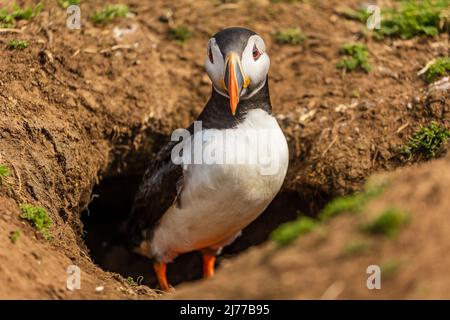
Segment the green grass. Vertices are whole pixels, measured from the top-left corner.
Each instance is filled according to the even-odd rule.
[[[334,199],[328,203],[324,207],[319,214],[319,218],[322,220],[326,220],[336,216],[342,213],[358,213],[362,211],[367,204],[369,202],[383,193],[387,186],[387,183],[368,183],[363,191],[351,195],[339,197]]]
[[[14,244],[17,242],[21,235],[21,233],[18,229],[17,231],[12,231],[9,236],[11,242]]]
[[[171,28],[169,31],[169,38],[173,40],[177,41],[181,43],[184,43],[189,40],[192,36],[192,34],[190,30],[185,26],[177,26],[179,27]]]
[[[80,0],[58,0],[58,4],[65,9],[72,5],[78,5],[80,4]]]
[[[121,17],[125,17],[129,14],[129,9],[127,5],[121,4],[114,4],[110,5],[107,5],[100,10],[101,11],[96,11],[92,14],[91,18],[94,23],[98,24],[102,24],[113,21],[115,19]]]
[[[282,224],[276,229],[271,233],[270,238],[276,242],[280,246],[285,246],[291,244],[295,240],[301,235],[306,234],[310,232],[317,227],[317,221],[309,217],[301,216],[297,220],[288,222]]]
[[[391,207],[384,210],[378,217],[362,226],[362,230],[367,233],[374,234],[378,234],[383,235],[388,237],[392,237],[396,236],[401,229],[406,226],[410,219],[409,215],[406,211],[393,207]]]
[[[413,159],[415,157],[419,158],[423,156],[427,159],[431,159],[436,157],[436,155],[440,153],[444,144],[450,137],[450,130],[446,128],[441,126],[434,122],[433,122],[427,126],[422,126],[412,135],[404,146],[400,149],[400,153],[404,156],[409,160]]]
[[[372,248],[372,243],[368,242],[369,241],[356,240],[352,240],[345,244],[344,248],[343,249],[344,254],[348,256],[353,256],[362,254],[370,252]]]
[[[393,37],[407,39],[422,35],[429,36],[434,36],[442,32],[448,32],[449,28],[449,19],[447,11],[450,6],[450,0],[425,0],[421,1],[409,0],[404,0],[399,3],[398,8],[382,8],[381,17],[381,28],[378,30],[374,30],[374,36],[378,39],[383,39],[387,37]],[[365,24],[370,15],[363,9],[354,10],[348,9],[343,14],[346,18],[358,20]]]
[[[126,279],[129,285],[130,284],[132,286],[136,286],[139,284],[135,281],[134,281],[133,277],[130,276]]]
[[[436,60],[430,67],[429,67],[425,73],[425,80],[429,83],[431,83],[445,76],[450,75],[450,57],[442,57],[437,59]]]
[[[10,171],[6,166],[2,165],[0,165],[0,185],[2,184],[4,179],[10,175]]]
[[[356,10],[352,9],[347,9],[342,12],[343,16],[348,19],[355,20],[365,23],[369,18],[371,15],[371,13],[368,13],[366,9],[364,8],[360,8]]]
[[[300,28],[289,28],[278,31],[275,35],[275,39],[278,43],[283,44],[296,45],[301,44],[303,43],[305,39],[305,35],[301,32]]]
[[[126,280],[129,285],[134,286],[140,286],[144,278],[143,276],[138,276],[136,280],[133,279],[133,277],[129,276]]]
[[[450,0],[425,0],[421,1],[402,1],[400,8],[397,10],[386,10],[382,15],[381,29],[376,32],[382,37],[398,37],[408,39],[419,35],[434,36],[445,30],[445,26],[440,27],[441,18],[441,13],[450,6]]]
[[[8,45],[8,48],[12,50],[23,50],[29,47],[29,42],[26,40],[11,40]]]
[[[346,56],[339,61],[336,66],[339,69],[343,69],[349,71],[353,71],[359,69],[364,70],[367,74],[371,69],[369,61],[369,55],[368,50],[366,45],[362,44],[356,44],[344,44],[340,51],[341,54]]]
[[[37,16],[41,11],[43,7],[42,1],[34,6],[30,6],[22,8],[15,3],[10,9],[4,8],[0,8],[0,28],[10,28],[15,27],[17,20],[29,20]]]
[[[341,213],[347,212],[348,213],[356,213],[360,211],[367,202],[367,198],[364,192],[360,193],[356,193],[352,195],[344,196],[336,198],[329,202],[320,213],[319,216],[322,219],[327,219],[335,216]]]
[[[381,275],[382,279],[385,278],[389,278],[396,274],[399,270],[401,266],[401,262],[397,260],[389,260],[385,262],[380,266]]]
[[[351,97],[354,98],[360,98],[361,96],[360,92],[359,91],[355,89],[356,90],[352,90],[351,93]]]
[[[50,240],[51,238],[50,232],[50,228],[52,224],[52,221],[47,212],[44,208],[40,207],[35,207],[31,205],[25,204],[20,207],[22,213],[20,217],[28,221],[43,235],[46,240]]]

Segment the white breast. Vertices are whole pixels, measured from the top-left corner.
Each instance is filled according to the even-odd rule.
[[[181,195],[181,207],[172,206],[163,216],[156,229],[150,245],[151,254],[156,256],[162,261],[168,262],[181,253],[207,248],[219,248],[235,238],[235,235],[261,214],[278,192],[284,180],[288,165],[288,148],[285,138],[274,117],[257,108],[249,112],[243,122],[236,129],[231,129],[224,135],[224,130],[206,130],[202,133],[210,138],[202,143],[203,163],[186,165],[184,172],[184,186]]]

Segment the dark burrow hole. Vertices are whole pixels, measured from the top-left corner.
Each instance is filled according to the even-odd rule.
[[[105,178],[93,189],[93,199],[87,210],[83,212],[81,218],[84,225],[84,238],[92,259],[98,265],[104,270],[118,273],[126,278],[131,277],[136,281],[139,277],[143,277],[141,283],[156,288],[157,281],[152,268],[152,261],[128,250],[124,244],[125,239],[120,235],[119,230],[121,224],[129,213],[134,195],[141,180],[142,173],[134,175],[125,175]],[[299,211],[313,217],[329,199],[327,195],[316,191],[309,199],[304,198],[298,192],[287,190],[281,191],[262,215],[245,229],[240,237],[233,243],[224,249],[217,261],[217,268],[220,268],[221,261],[236,255],[248,248],[266,241],[272,230],[282,223],[296,218]],[[173,263],[168,265],[168,280],[173,285],[201,278],[202,274],[201,256],[197,251],[178,256]]]

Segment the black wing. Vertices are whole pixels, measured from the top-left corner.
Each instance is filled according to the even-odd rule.
[[[163,215],[175,202],[183,184],[183,173],[182,166],[174,164],[171,159],[171,153],[173,148],[178,142],[171,141],[161,149],[146,171],[142,181],[135,197],[130,215],[125,225],[127,237],[132,246],[138,246],[145,237],[149,237],[157,223]]]

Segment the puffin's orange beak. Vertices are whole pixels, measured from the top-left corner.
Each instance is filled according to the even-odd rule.
[[[225,87],[228,92],[230,102],[230,106],[231,112],[234,116],[236,112],[237,106],[239,102],[239,98],[243,88],[244,88],[246,83],[245,79],[239,59],[238,55],[232,52],[227,57],[225,70],[224,81]]]

